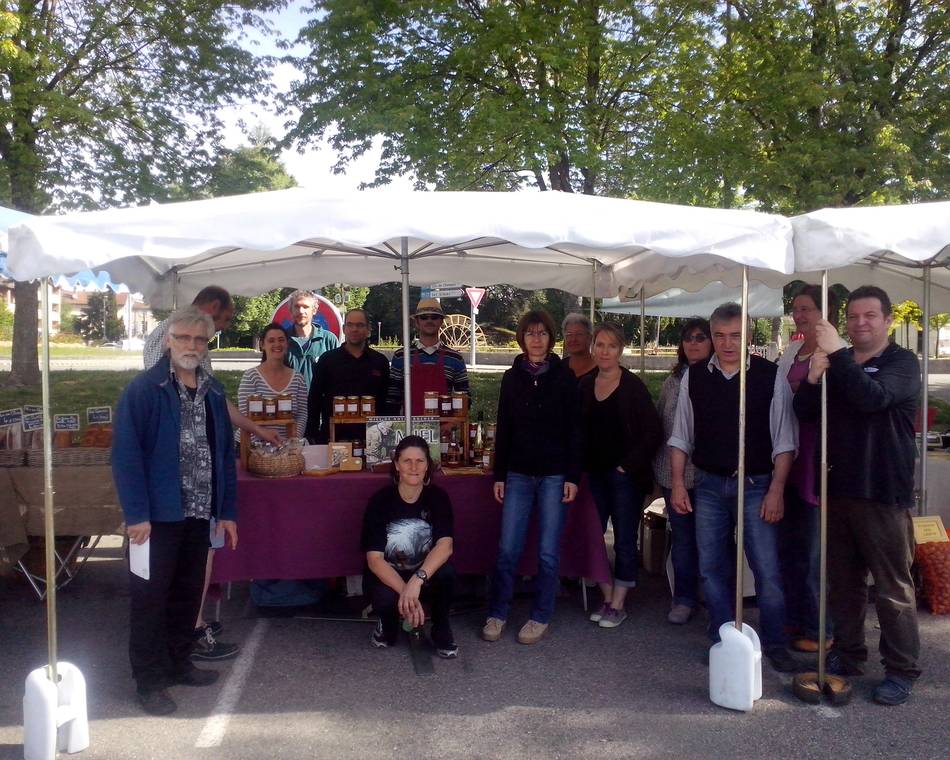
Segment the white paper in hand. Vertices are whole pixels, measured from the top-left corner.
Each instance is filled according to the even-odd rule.
[[[132,573],[146,580],[150,579],[150,539],[141,544],[129,543],[129,557],[130,569]]]

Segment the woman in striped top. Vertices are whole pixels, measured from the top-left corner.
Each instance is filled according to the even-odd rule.
[[[265,397],[272,397],[282,394],[289,394],[293,400],[293,415],[296,429],[295,435],[299,437],[304,434],[307,417],[308,389],[304,377],[293,370],[289,363],[289,338],[287,332],[280,324],[272,323],[265,327],[259,338],[259,347],[262,353],[260,366],[249,369],[243,374],[238,391],[238,407],[243,415],[248,416],[248,396],[259,394]],[[261,441],[253,435],[252,444]],[[265,428],[270,427],[262,423]]]

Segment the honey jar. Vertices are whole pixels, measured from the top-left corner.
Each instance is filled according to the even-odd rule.
[[[359,400],[359,396],[352,395],[346,397],[346,417],[359,417],[359,411],[360,407]]]
[[[452,397],[448,394],[440,394],[438,398],[439,400],[439,416],[446,417],[452,416]]]
[[[260,394],[252,394],[248,396],[248,417],[252,420],[259,420],[264,418],[264,397]]]
[[[335,417],[343,417],[346,413],[346,397],[341,395],[333,396],[333,406],[332,415]]]
[[[451,394],[451,401],[452,415],[458,417],[466,417],[468,413],[468,396],[465,392],[453,391]]]
[[[376,401],[374,396],[370,395],[363,395],[360,400],[360,412],[363,417],[367,417],[376,416],[375,405]]]
[[[277,405],[277,416],[280,418],[293,418],[293,397],[287,393],[281,393],[276,397]]]
[[[267,397],[264,401],[264,417],[267,419],[275,419],[277,415],[277,401],[276,397]]]
[[[436,391],[424,391],[424,414],[427,416],[439,416],[439,393]]]

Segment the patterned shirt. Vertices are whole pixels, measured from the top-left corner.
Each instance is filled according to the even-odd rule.
[[[293,415],[295,423],[295,437],[303,437],[306,427],[308,415],[308,391],[305,380],[301,374],[294,372],[290,380],[284,388],[279,389],[271,387],[257,366],[244,372],[238,390],[238,406],[240,413],[246,417],[248,416],[248,396],[258,394],[267,397],[273,397],[283,393],[289,393],[293,398]],[[252,443],[259,442],[258,437],[252,434]],[[266,422],[260,422],[261,427],[270,429]],[[283,432],[283,425],[272,428]],[[240,431],[236,430],[235,435],[239,439]]]
[[[469,383],[466,364],[461,354],[446,347],[440,341],[433,346],[423,346],[419,340],[415,340],[410,351],[410,361],[417,356],[419,364],[436,364],[441,356],[443,360],[443,366],[448,391],[464,392],[470,396]],[[387,397],[387,406],[394,413],[403,406],[404,380],[404,353],[402,347],[392,356]]]
[[[144,368],[147,370],[154,366],[168,350],[165,344],[165,337],[168,331],[167,320],[158,324],[146,339],[143,351],[143,358]],[[207,351],[201,360],[201,368],[205,374],[211,375],[213,372],[211,364],[210,354]]]
[[[210,376],[199,368],[196,372],[197,388],[193,391],[183,384],[172,368],[170,374],[177,390],[181,404],[181,421],[179,443],[179,464],[181,479],[181,496],[183,511],[186,518],[210,519],[213,500],[213,459],[209,437],[208,410],[205,400],[210,384]]]

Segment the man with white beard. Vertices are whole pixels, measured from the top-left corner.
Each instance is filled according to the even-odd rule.
[[[148,714],[163,715],[173,712],[177,706],[165,690],[170,685],[204,686],[215,682],[219,673],[196,668],[191,661],[194,622],[200,605],[209,541],[209,520],[214,517],[232,547],[236,546],[236,475],[232,428],[223,386],[201,367],[214,326],[213,319],[193,304],[171,315],[164,339],[167,352],[152,368],[137,375],[123,391],[116,410],[112,459],[113,476],[131,544],[148,544],[148,571],[145,578],[130,571],[130,658],[140,704]]]

